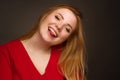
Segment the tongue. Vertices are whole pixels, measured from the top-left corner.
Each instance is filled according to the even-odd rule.
[[[55,37],[54,33],[50,30],[49,31],[51,36]]]

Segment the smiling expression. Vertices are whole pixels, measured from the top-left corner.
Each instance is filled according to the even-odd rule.
[[[61,43],[65,41],[75,29],[77,21],[76,17],[72,11],[68,9],[64,8],[60,8],[60,9],[55,10],[44,18],[41,22],[39,26],[39,31],[38,31],[40,34],[43,40],[50,44],[51,45],[56,45]]]

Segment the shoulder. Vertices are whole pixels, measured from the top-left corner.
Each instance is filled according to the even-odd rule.
[[[0,51],[8,50],[11,49],[15,49],[18,45],[19,47],[20,41],[21,40],[14,40],[1,44],[0,45]]]
[[[11,58],[15,56],[16,54],[17,56],[18,51],[19,52],[21,51],[19,50],[21,46],[21,44],[20,40],[14,40],[10,41],[0,45],[0,58],[5,59],[7,59],[9,61],[8,59],[13,59]]]

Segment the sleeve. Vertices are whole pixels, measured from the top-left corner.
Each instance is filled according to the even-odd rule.
[[[12,72],[11,68],[10,57],[8,53],[7,49],[4,48],[0,46],[0,80],[12,80]]]

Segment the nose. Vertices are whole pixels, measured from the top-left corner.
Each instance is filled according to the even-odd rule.
[[[62,23],[58,23],[56,26],[57,30],[60,32],[61,32],[63,28],[63,24]]]

